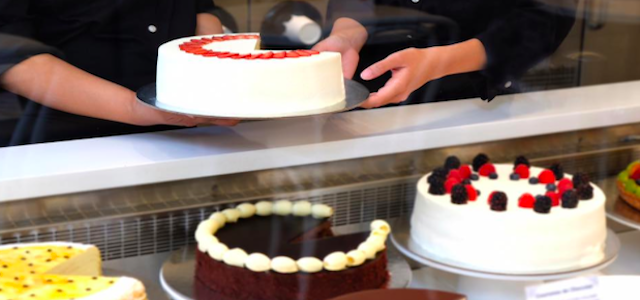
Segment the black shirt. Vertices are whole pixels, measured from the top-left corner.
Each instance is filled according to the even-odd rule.
[[[213,0],[0,0],[0,74],[28,57],[43,53],[51,53],[92,74],[124,86],[135,91],[143,85],[154,82],[158,47],[164,42],[178,38],[195,35],[197,14],[214,10]],[[18,144],[134,132],[163,129],[168,127],[143,128],[68,114],[37,105],[32,102],[25,102],[25,112],[19,125],[14,125],[20,132],[14,132],[12,137],[0,136],[0,144],[10,138],[13,144]]]
[[[576,0],[557,0],[544,2],[538,0],[366,0],[333,0],[330,8],[331,20],[342,16],[351,17],[360,21],[371,31],[375,32],[379,28],[375,24],[388,19],[397,18],[396,23],[405,21],[408,25],[414,20],[429,20],[440,27],[455,27],[455,30],[444,30],[446,36],[434,34],[436,40],[429,36],[428,46],[448,44],[478,38],[484,45],[488,60],[486,68],[480,72],[466,74],[474,88],[475,92],[485,99],[492,99],[507,82],[519,79],[524,73],[543,59],[551,55],[558,48],[574,25]],[[411,9],[422,12],[422,18],[415,14],[397,13],[399,16],[388,15],[388,9],[382,8],[375,9],[371,4]],[[460,90],[461,85],[453,84],[451,89],[454,93]],[[427,46],[416,41],[413,46]],[[380,55],[374,55],[373,61],[381,59]],[[390,54],[387,49],[382,55]]]

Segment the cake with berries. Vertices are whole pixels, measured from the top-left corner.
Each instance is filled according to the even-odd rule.
[[[387,259],[385,246],[390,227],[384,220],[375,220],[370,225],[371,231],[345,235],[333,235],[329,219],[334,212],[330,206],[302,201],[293,202],[282,200],[277,202],[263,201],[254,204],[246,203],[213,214],[199,225],[195,234],[197,240],[195,286],[196,299],[279,300],[309,299],[314,300],[328,299],[345,294],[365,290],[386,288],[388,282]]]
[[[191,111],[204,115],[227,116],[238,116],[262,118],[272,116],[283,116],[306,112],[311,112],[344,108],[345,92],[340,53],[331,52],[320,52],[309,50],[271,51],[259,49],[259,34],[241,34],[239,35],[219,35],[182,38],[165,43],[159,47],[157,66],[156,93],[158,106],[172,110]]]
[[[513,164],[493,164],[487,155],[478,154],[469,165],[464,165],[455,157],[448,158],[444,165],[420,179],[411,222],[411,237],[418,251],[436,258],[441,261],[476,270],[509,274],[535,274],[569,270],[593,265],[603,260],[606,235],[605,210],[605,196],[601,190],[590,182],[586,174],[578,173],[573,176],[565,174],[560,164],[555,164],[546,169],[531,166],[526,158],[518,157]]]
[[[70,243],[39,243],[37,244],[21,244],[0,246],[0,299],[48,299],[52,300],[73,299],[80,300],[84,299],[127,300],[143,300],[147,299],[144,286],[136,279],[125,277],[115,278],[101,276],[101,265],[100,252],[95,246]]]
[[[618,189],[620,193],[621,198],[630,205],[635,208],[640,210],[640,160],[632,163],[623,171],[618,175],[617,182]]]

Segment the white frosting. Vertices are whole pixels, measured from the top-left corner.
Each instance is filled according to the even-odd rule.
[[[273,208],[273,214],[283,216],[291,214],[292,212],[293,205],[291,201],[287,200],[279,200],[274,203]]]
[[[358,250],[362,251],[367,259],[371,259],[375,258],[377,252],[378,246],[370,242],[363,242],[358,246],[357,250]]]
[[[312,214],[314,218],[328,218],[332,216],[333,214],[333,208],[327,205],[323,204],[314,204],[312,207]]]
[[[256,210],[257,208],[256,214],[260,216],[268,216],[272,214],[273,207],[273,203],[268,201],[261,201],[256,204]]]
[[[319,272],[323,270],[323,261],[315,257],[305,257],[297,260],[297,265],[300,271],[302,271],[308,273],[314,273]]]
[[[473,186],[482,193],[476,200],[463,205],[452,204],[450,195],[433,195],[428,193],[427,175],[420,179],[412,219],[411,238],[421,249],[443,261],[482,271],[523,274],[566,270],[591,265],[601,260],[604,255],[604,244],[606,237],[605,196],[601,190],[593,184],[594,196],[592,200],[581,200],[576,209],[566,209],[559,206],[553,207],[549,214],[536,213],[530,208],[518,208],[518,200],[522,194],[543,195],[546,191],[545,184],[531,185],[526,178],[514,182],[508,178],[513,169],[513,165],[495,165],[500,179],[494,180],[481,176],[479,181],[472,181]],[[500,212],[492,211],[488,203],[488,196],[495,191],[501,191],[507,194],[508,200],[507,211]],[[531,177],[537,176],[543,169],[531,167]],[[571,179],[570,175],[564,177]]]
[[[274,258],[273,258],[271,262],[271,267],[273,271],[280,273],[287,274],[294,273],[298,272],[298,269],[296,261],[291,258],[283,256],[279,256]]]
[[[308,201],[299,201],[295,202],[292,209],[292,213],[294,216],[298,216],[302,217],[307,216],[311,214],[311,210],[312,204]]]
[[[220,212],[215,212],[208,218],[218,223],[218,229],[222,228],[226,224],[227,220],[224,214]]]
[[[195,37],[188,37],[171,41],[160,46],[158,54],[156,86],[158,105],[170,109],[186,109],[204,114],[223,116],[263,117],[292,115],[301,112],[340,108],[344,107],[345,94],[340,53],[326,52],[306,57],[279,59],[259,59],[255,60],[237,59],[225,59],[195,55],[180,50],[179,45]],[[215,42],[205,46],[206,50],[236,52],[241,54],[267,52],[255,50],[260,40],[254,39]]]
[[[222,211],[222,212],[226,218],[227,222],[230,223],[236,223],[240,217],[241,213],[238,209],[233,208],[229,208]]]
[[[225,253],[229,251],[229,247],[222,243],[212,244],[208,249],[207,252],[211,258],[218,261],[222,261]]]
[[[347,255],[343,252],[333,252],[325,257],[323,261],[324,265],[324,268],[329,271],[339,271],[343,270],[347,268],[348,260]]]
[[[254,253],[250,255],[249,255],[246,260],[245,265],[249,270],[256,272],[265,272],[271,269],[271,261],[269,257],[261,253]]]
[[[348,262],[347,266],[349,267],[353,267],[361,265],[365,262],[366,258],[366,255],[363,251],[359,250],[353,250],[351,251],[350,251],[346,254]]]
[[[248,257],[248,254],[242,249],[238,248],[234,248],[224,253],[222,259],[223,260],[225,264],[238,267],[244,267],[246,261]]]
[[[243,218],[249,218],[253,216],[256,212],[256,206],[250,203],[244,203],[239,205],[235,208],[238,209],[240,212],[240,217]]]

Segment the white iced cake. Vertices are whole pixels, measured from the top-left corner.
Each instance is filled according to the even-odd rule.
[[[158,55],[156,89],[158,106],[176,110],[197,112],[204,115],[258,117],[285,116],[305,112],[311,112],[344,108],[345,92],[340,53],[307,50],[269,51],[259,49],[259,35],[253,34],[190,37],[174,40],[161,45]]]
[[[418,251],[444,262],[474,270],[510,274],[534,274],[570,270],[594,265],[603,259],[606,234],[605,209],[605,196],[601,190],[590,182],[586,174],[566,175],[557,163],[549,169],[531,167],[525,157],[519,157],[514,164],[492,164],[486,155],[480,154],[474,160],[473,166],[461,165],[457,157],[448,157],[445,167],[437,169],[420,179],[411,222],[411,238]]]
[[[17,244],[12,245],[0,246],[0,300],[39,299],[60,300],[64,299],[89,300],[143,300],[147,299],[145,289],[141,282],[133,278],[125,277],[101,277],[101,262],[100,253],[96,246],[71,243],[63,243],[53,242],[51,243]]]

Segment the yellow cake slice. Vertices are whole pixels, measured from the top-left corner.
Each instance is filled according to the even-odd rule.
[[[0,300],[37,299],[65,299],[88,300],[92,299],[119,300],[142,300],[146,299],[145,287],[136,279],[124,277],[101,277],[101,263],[100,252],[96,246],[70,243],[59,243],[22,244],[16,245],[0,246]]]

